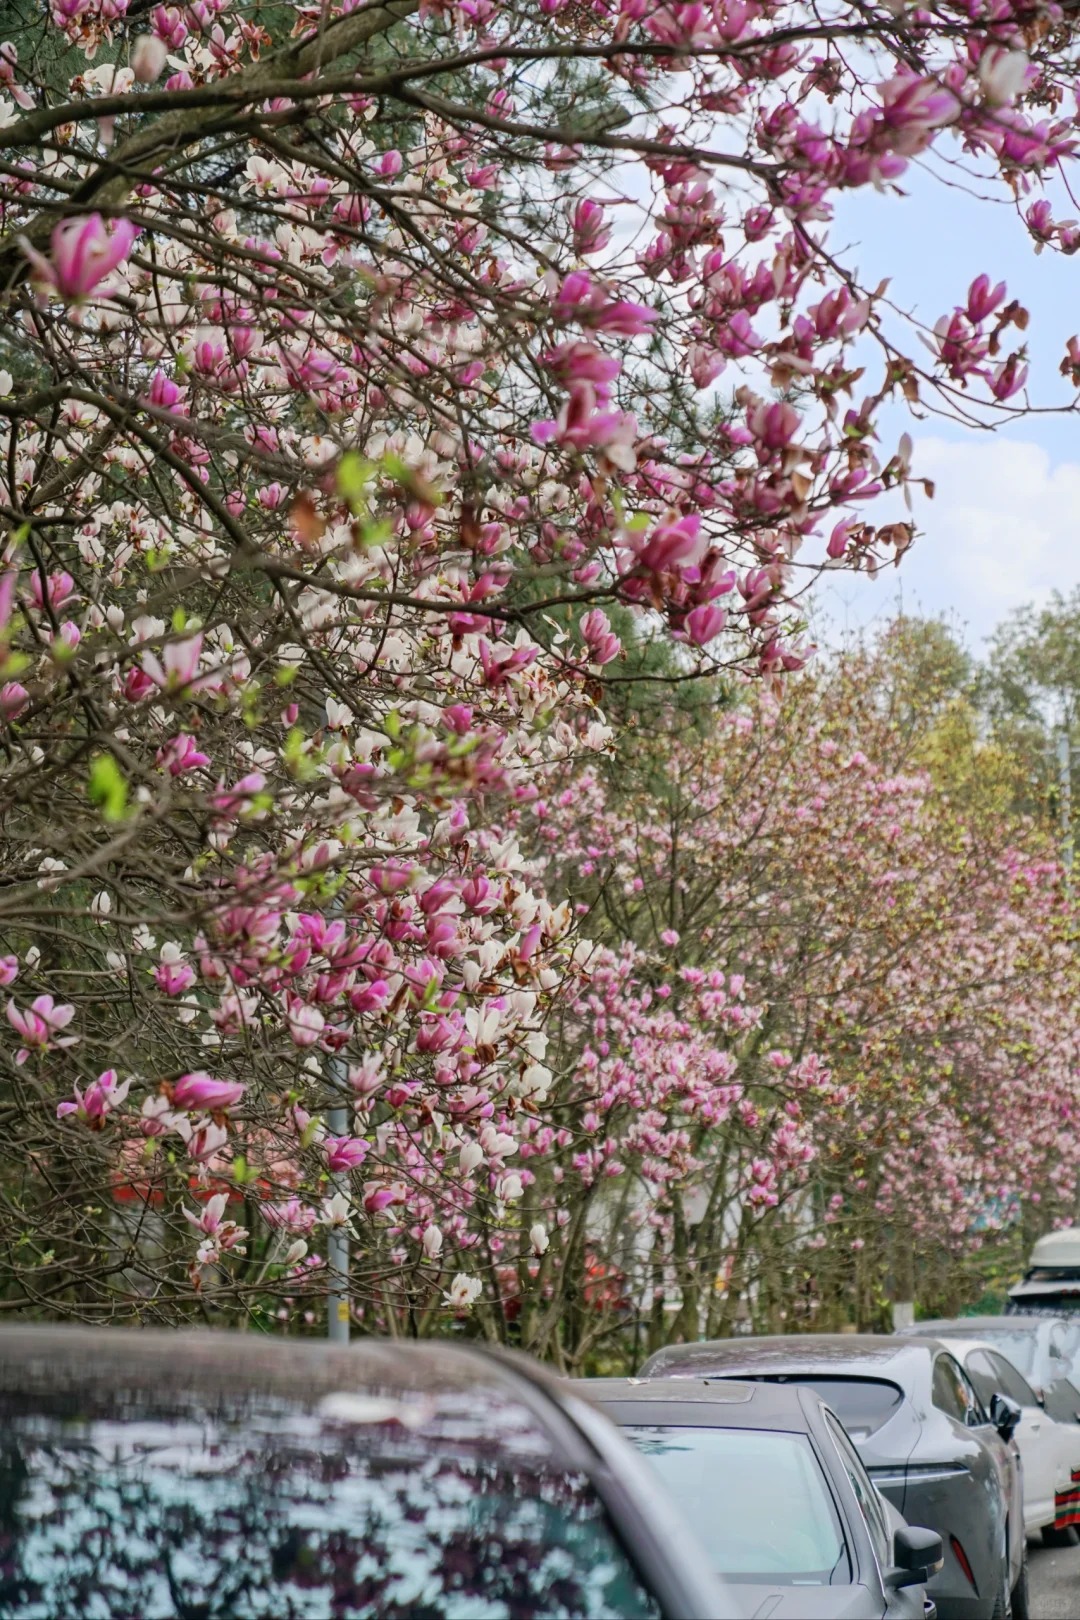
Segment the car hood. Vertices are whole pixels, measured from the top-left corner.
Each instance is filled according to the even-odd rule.
[[[859,1585],[807,1586],[772,1586],[766,1583],[733,1583],[727,1587],[727,1595],[737,1605],[732,1612],[732,1620],[868,1620],[881,1615],[880,1601],[876,1606],[868,1587]]]

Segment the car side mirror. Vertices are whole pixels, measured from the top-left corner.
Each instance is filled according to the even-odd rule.
[[[1018,1403],[996,1392],[991,1399],[990,1408],[991,1421],[1002,1438],[1007,1441],[1011,1439],[1022,1418],[1022,1410]]]
[[[943,1545],[941,1536],[931,1530],[919,1527],[903,1526],[895,1532],[893,1547],[894,1566],[884,1576],[889,1587],[899,1588],[926,1583],[943,1568]]]

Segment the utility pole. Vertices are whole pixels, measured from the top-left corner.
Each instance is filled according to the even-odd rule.
[[[1063,726],[1057,737],[1057,752],[1059,783],[1059,797],[1062,849],[1062,859],[1067,878],[1071,876],[1074,850],[1073,839],[1071,797],[1071,772],[1072,752],[1069,731]]]
[[[327,1254],[328,1274],[327,1333],[329,1341],[335,1343],[348,1343],[350,1335],[349,1273],[350,1251],[348,1228],[344,1225],[329,1228]],[[328,1124],[331,1135],[344,1136],[349,1134],[348,1108],[336,1106],[328,1111]],[[330,1078],[336,1094],[340,1095],[346,1084],[346,1063],[336,1055],[329,1063]],[[349,1193],[349,1173],[337,1172],[332,1179],[333,1192]]]

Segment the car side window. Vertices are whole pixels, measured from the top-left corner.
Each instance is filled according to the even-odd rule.
[[[987,1358],[991,1364],[996,1381],[995,1390],[1022,1405],[1032,1407],[1038,1404],[1034,1391],[1020,1372],[1003,1356],[995,1352],[989,1352]]]
[[[989,1415],[967,1374],[960,1367],[956,1366],[965,1405],[965,1423],[969,1426],[987,1425],[990,1421]]]
[[[965,1423],[967,1419],[968,1402],[958,1367],[951,1357],[943,1354],[936,1359],[933,1371],[932,1396],[933,1404],[941,1411],[958,1422]]]
[[[824,1415],[826,1423],[850,1482],[869,1535],[880,1570],[885,1571],[892,1563],[892,1546],[884,1510],[879,1496],[846,1432],[832,1413],[826,1411]]]
[[[988,1407],[995,1392],[1007,1393],[993,1363],[1001,1358],[991,1358],[986,1351],[977,1349],[970,1352],[965,1359],[965,1369],[977,1393],[984,1405]]]

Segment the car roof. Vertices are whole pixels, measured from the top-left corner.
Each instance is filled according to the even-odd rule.
[[[667,1347],[644,1365],[654,1374],[662,1367],[684,1366],[688,1373],[696,1365],[704,1376],[707,1367],[725,1363],[751,1377],[799,1370],[824,1375],[882,1377],[925,1360],[927,1353],[936,1348],[936,1341],[928,1337],[915,1338],[884,1335],[797,1335],[719,1340]]]
[[[145,1330],[45,1325],[5,1325],[0,1331],[0,1411],[33,1403],[56,1412],[74,1406],[87,1418],[115,1419],[119,1392],[140,1397],[148,1409],[165,1416],[187,1409],[192,1401],[283,1399],[298,1407],[312,1407],[325,1398],[372,1396],[411,1404],[421,1399],[438,1405],[474,1396],[516,1410],[546,1442],[553,1457],[565,1467],[589,1466],[599,1454],[596,1443],[584,1435],[564,1408],[565,1385],[530,1360],[513,1352],[442,1340],[400,1342],[361,1338],[343,1347],[320,1340],[283,1339],[221,1330]]]
[[[973,1350],[979,1349],[1001,1355],[1000,1348],[991,1341],[971,1336],[958,1336],[954,1338],[942,1333],[936,1340],[947,1351],[958,1359]]]
[[[969,1331],[976,1336],[983,1331],[1037,1331],[1057,1319],[1051,1316],[1018,1314],[1012,1315],[983,1316],[968,1318],[936,1319],[920,1322],[911,1327],[897,1330],[897,1337],[927,1336],[939,1338],[948,1334],[967,1336]]]
[[[693,1423],[706,1427],[806,1427],[805,1400],[814,1398],[797,1386],[766,1384],[737,1380],[699,1378],[600,1378],[576,1380],[573,1387],[595,1403],[604,1406],[652,1408],[659,1422],[667,1410],[693,1408]]]
[[[1029,1264],[1033,1268],[1044,1266],[1067,1266],[1080,1267],[1080,1228],[1072,1227],[1049,1232],[1036,1241],[1032,1249]]]

